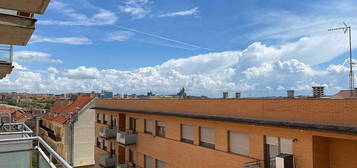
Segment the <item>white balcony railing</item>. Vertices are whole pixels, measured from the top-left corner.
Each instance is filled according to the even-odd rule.
[[[101,127],[99,131],[99,135],[104,138],[116,138],[116,130],[114,129],[112,129],[108,127]]]
[[[115,165],[115,158],[109,154],[103,153],[105,154],[101,154],[99,157],[99,163],[102,167],[106,168],[107,167],[114,167]]]
[[[23,123],[6,123],[0,127],[0,167],[21,167],[25,168],[38,167],[43,167],[58,168],[56,167],[72,168],[72,166],[70,165],[58,154],[40,137],[31,137],[33,131]],[[32,155],[37,154],[37,157]],[[36,164],[38,166],[32,166]]]
[[[117,134],[117,142],[123,145],[131,145],[136,144],[137,136],[137,134],[129,131],[123,132],[125,131],[119,131]]]

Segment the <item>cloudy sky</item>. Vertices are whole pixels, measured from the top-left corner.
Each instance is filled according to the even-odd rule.
[[[286,1],[282,0],[261,1],[257,0],[243,1],[231,0],[219,1],[215,0],[205,1],[179,0],[105,0],[104,4],[102,0],[52,0],[44,15],[38,15],[37,29],[26,47],[15,46],[15,70],[0,82],[1,91],[9,91],[43,93],[85,92],[107,90],[122,93],[133,93],[142,94],[149,90],[159,94],[176,93],[183,85],[191,95],[219,96],[224,91],[257,92],[261,93],[284,92],[288,89],[309,90],[312,85],[325,85],[331,94],[339,89],[348,89],[348,36],[341,31],[328,33],[327,28],[340,27],[344,21],[353,27],[357,26],[357,1],[305,0]],[[353,40],[357,38],[357,33],[353,33]],[[353,49],[357,47],[357,42],[353,42]],[[357,54],[354,49],[353,54]]]

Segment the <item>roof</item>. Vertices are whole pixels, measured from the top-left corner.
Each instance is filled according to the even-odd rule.
[[[357,98],[357,90],[352,90],[352,96],[351,94],[351,90],[341,90],[341,91],[331,97],[333,99],[344,99],[353,98]]]
[[[83,108],[94,99],[94,97],[90,95],[81,95],[73,101],[72,100],[58,101],[53,105],[49,113],[47,113],[44,115],[40,117],[40,118],[52,121],[60,124],[64,124],[70,119],[70,115],[77,112],[81,109]]]
[[[16,123],[23,122],[24,122],[30,118],[31,118],[32,115],[25,112],[24,112],[22,108],[14,106],[4,105],[0,105],[0,115],[3,116],[8,116],[8,113],[10,113],[13,120],[13,122],[18,122]]]

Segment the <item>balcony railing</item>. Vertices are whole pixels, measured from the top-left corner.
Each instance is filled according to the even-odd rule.
[[[118,168],[138,168],[132,163],[126,163],[122,164],[118,164],[117,167]]]
[[[101,166],[106,168],[107,167],[114,167],[115,165],[115,159],[114,157],[110,155],[105,153],[106,154],[101,154],[99,157],[99,163]]]
[[[104,138],[116,138],[116,130],[114,129],[112,129],[108,127],[101,127],[99,131],[99,135]]]
[[[0,167],[22,167],[26,168],[37,167],[47,167],[56,168],[56,167],[73,168],[58,154],[40,137],[31,137],[32,130],[27,127],[24,123],[5,123],[0,129],[0,159],[1,157]],[[36,165],[38,166],[31,166]]]
[[[13,59],[13,46],[11,45],[0,45],[0,63],[12,63]]]
[[[119,131],[117,134],[117,142],[123,145],[131,145],[136,144],[137,136],[137,134],[132,132],[133,131],[129,131],[123,132],[125,131]]]
[[[260,161],[259,160],[255,160],[257,161],[247,162],[243,164],[243,168],[260,168],[261,166]]]

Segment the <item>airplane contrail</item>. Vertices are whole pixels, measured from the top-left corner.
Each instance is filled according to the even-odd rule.
[[[141,31],[131,28],[125,26],[117,25],[112,25],[112,26],[122,29],[142,34],[156,38],[157,38],[168,41],[176,43],[187,46],[198,49],[208,50],[212,50],[212,49],[204,47],[199,46],[194,44],[192,44],[177,40],[166,37],[159,35],[151,33]]]

